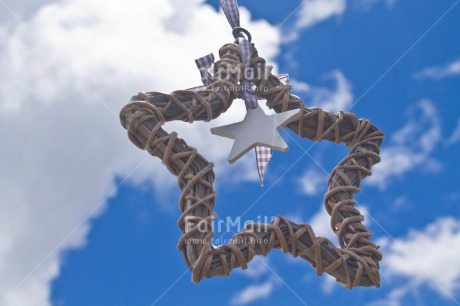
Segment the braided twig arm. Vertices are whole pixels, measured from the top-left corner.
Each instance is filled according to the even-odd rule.
[[[140,93],[122,110],[120,117],[122,124],[128,131],[128,135],[134,144],[161,159],[171,173],[178,177],[179,186],[182,191],[178,206],[182,213],[178,225],[182,232],[178,247],[182,252],[185,263],[192,271],[192,280],[199,283],[203,277],[228,276],[232,269],[238,267],[245,269],[255,255],[266,255],[271,249],[276,248],[300,257],[310,262],[320,276],[324,271],[335,277],[339,283],[348,288],[355,286],[380,286],[379,267],[378,262],[382,257],[376,245],[369,240],[371,233],[362,223],[363,217],[355,207],[354,193],[359,192],[360,180],[371,174],[370,169],[379,159],[379,148],[384,134],[373,126],[369,120],[358,119],[351,113],[332,114],[317,108],[305,108],[301,100],[290,94],[291,87],[282,83],[266,69],[265,60],[257,55],[257,51],[253,48],[252,66],[262,73],[257,76],[258,96],[267,99],[267,104],[277,112],[300,108],[302,114],[287,126],[301,137],[317,141],[324,139],[338,143],[343,141],[350,149],[350,153],[333,171],[330,177],[324,203],[327,211],[331,216],[331,225],[339,240],[340,249],[336,247],[328,239],[316,236],[310,225],[293,223],[282,217],[277,217],[268,224],[249,224],[227,244],[216,247],[212,245],[213,230],[211,224],[214,217],[215,197],[213,164],[208,162],[174,132],[169,134],[160,127],[167,121],[178,120],[192,122],[196,120],[212,120],[228,109],[237,94],[238,77],[242,68],[239,47],[230,43],[220,49],[221,60],[216,63],[216,71],[224,66],[226,73],[214,76],[214,81],[205,92],[177,91],[169,95],[158,93]]]

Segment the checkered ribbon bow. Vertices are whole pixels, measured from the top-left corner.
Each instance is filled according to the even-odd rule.
[[[196,60],[195,61],[200,71],[202,81],[205,86],[201,86],[188,89],[197,91],[206,89],[212,82],[214,71],[214,63],[215,59],[213,54],[209,54]],[[264,186],[264,174],[273,153],[271,148],[258,146],[255,148],[256,160],[261,186]],[[238,8],[237,0],[220,0],[222,8],[233,30],[240,27],[239,9]],[[253,85],[249,80],[243,79],[240,82],[239,88],[240,98],[244,100],[247,108],[254,109],[258,107],[258,103],[257,98],[253,90]],[[250,42],[245,37],[237,36],[238,42],[241,49],[243,68],[249,68],[251,55],[250,50]],[[287,74],[284,74],[278,77],[283,83],[289,83],[289,78]]]

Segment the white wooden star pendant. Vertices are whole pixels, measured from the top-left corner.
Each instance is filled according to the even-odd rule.
[[[236,140],[235,141],[228,159],[229,163],[233,163],[257,146],[262,146],[285,152],[289,151],[286,143],[280,135],[278,130],[288,124],[301,110],[298,109],[271,115],[266,115],[260,106],[255,109],[248,109],[247,113],[243,121],[224,126],[211,128],[212,134]]]

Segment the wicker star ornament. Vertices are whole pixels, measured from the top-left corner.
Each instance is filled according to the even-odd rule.
[[[380,146],[384,138],[383,132],[366,119],[358,119],[354,114],[346,112],[333,113],[317,108],[306,108],[300,98],[291,94],[292,87],[272,73],[272,67],[267,65],[247,36],[241,37],[244,32],[239,28],[239,19],[235,17],[238,10],[235,0],[221,0],[222,6],[234,29],[235,42],[223,46],[219,52],[219,60],[215,62],[209,82],[204,88],[191,90],[179,90],[169,94],[154,92],[138,93],[121,111],[120,118],[122,126],[127,130],[129,139],[138,147],[159,158],[171,173],[177,177],[181,195],[179,199],[179,208],[182,213],[177,224],[182,233],[177,246],[192,274],[192,280],[196,282],[216,276],[229,276],[231,271],[236,268],[246,269],[254,256],[267,256],[271,250],[278,249],[308,262],[319,276],[326,272],[337,279],[338,283],[350,289],[355,286],[380,287],[379,263],[383,257],[378,246],[370,240],[373,233],[363,224],[364,218],[356,206],[354,194],[360,192],[361,181],[371,174],[371,168],[380,161]],[[168,132],[163,129],[164,122],[179,120],[191,123],[195,121],[211,121],[229,109],[237,97],[245,100],[248,112],[243,122],[214,129],[213,133],[236,139],[230,156],[232,162],[254,145],[284,148],[285,143],[278,136],[277,128],[281,126],[288,128],[301,139],[342,143],[349,148],[349,153],[333,170],[327,183],[328,188],[324,198],[324,208],[330,216],[330,228],[337,236],[337,246],[327,238],[317,236],[310,225],[291,221],[280,215],[268,223],[248,223],[241,232],[235,234],[228,244],[213,245],[216,194],[213,184],[215,179],[214,166],[175,132]],[[257,104],[258,100],[266,100],[266,105],[279,116],[266,116]],[[250,80],[244,79],[242,71],[248,67],[256,71]],[[261,130],[253,127],[258,118],[267,125]],[[245,131],[252,135],[244,135]]]
[[[252,48],[253,63],[264,71],[255,81],[266,90],[256,93],[266,99],[268,107],[279,113],[290,110],[295,110],[301,113],[286,126],[300,137],[316,141],[326,140],[338,143],[343,142],[351,150],[332,172],[324,200],[325,209],[331,216],[331,228],[338,236],[339,248],[326,238],[316,236],[309,225],[295,223],[279,216],[267,224],[251,224],[235,235],[229,244],[217,246],[212,245],[213,230],[212,223],[215,216],[216,194],[213,187],[214,177],[213,164],[209,162],[175,133],[169,133],[161,128],[166,121],[180,120],[192,123],[198,120],[209,121],[218,117],[232,105],[238,83],[238,77],[230,69],[224,81],[216,77],[209,87],[202,91],[175,91],[171,95],[155,92],[141,93],[133,97],[130,103],[122,109],[120,117],[122,125],[128,130],[128,136],[135,145],[160,158],[171,173],[178,177],[179,188],[183,191],[179,200],[179,207],[182,212],[179,222],[182,235],[178,245],[187,266],[191,269],[193,281],[198,282],[204,277],[228,276],[233,268],[245,268],[255,255],[267,255],[274,247],[310,262],[319,275],[325,272],[331,275],[348,288],[356,286],[380,286],[379,265],[382,256],[375,244],[369,240],[372,234],[362,222],[364,218],[355,205],[354,194],[359,192],[361,180],[371,174],[370,168],[380,161],[379,150],[384,134],[367,119],[357,119],[353,113],[341,113],[333,114],[317,108],[306,108],[298,97],[290,94],[291,86],[283,84],[276,76],[270,73],[270,67],[265,65],[265,60],[257,55],[256,49]],[[227,44],[220,49],[221,60],[216,65],[230,65],[235,68],[239,65],[240,51],[238,44]],[[186,222],[192,222],[192,226],[185,226]],[[206,232],[198,229],[207,228]]]

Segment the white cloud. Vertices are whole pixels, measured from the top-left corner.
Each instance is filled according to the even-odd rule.
[[[296,26],[298,29],[310,27],[320,22],[330,18],[334,16],[340,16],[345,12],[347,4],[346,0],[304,0],[298,15],[298,18],[296,22]]]
[[[316,92],[314,91],[313,93],[317,100],[317,105],[322,108],[333,112],[346,110],[351,104],[353,100],[352,89],[350,84],[342,72],[338,71],[334,71],[330,76],[336,80],[336,90],[331,92],[325,91],[323,92],[319,90]]]
[[[447,145],[452,145],[460,141],[460,120],[459,118],[457,125],[454,129],[451,135],[448,139],[447,141]]]
[[[324,207],[324,204],[322,203],[319,210],[315,213],[307,223],[311,225],[316,235],[327,238],[333,242],[337,241],[337,236],[333,231],[331,227],[330,223],[331,218]],[[355,207],[361,211],[361,213],[364,217],[364,223],[368,227],[370,223],[368,210],[365,205],[360,205]]]
[[[336,88],[330,88],[330,86],[322,86],[312,85],[305,82],[293,79],[290,82],[293,88],[293,92],[302,92],[309,107],[319,107],[332,112],[345,111],[350,107],[353,101],[352,85],[342,72],[339,70],[335,70],[323,76],[323,79],[327,81],[332,81]]]
[[[385,4],[387,8],[392,8],[397,1],[398,0],[353,0],[352,2],[355,8],[365,11],[368,11],[380,3],[384,3]]]
[[[322,276],[323,279],[321,285],[321,289],[323,293],[327,295],[331,295],[337,287],[337,279],[332,276],[326,273],[325,272]]]
[[[85,217],[95,218],[106,209],[106,199],[115,186],[115,176],[122,178],[128,175],[143,161],[141,166],[129,180],[135,184],[147,180],[162,188],[175,186],[176,179],[167,172],[158,159],[148,158],[148,154],[134,147],[129,141],[117,117],[119,111],[132,95],[141,90],[155,90],[164,92],[199,85],[200,78],[194,59],[217,49],[233,39],[225,17],[201,0],[163,1],[134,0],[129,2],[102,0],[55,1],[34,12],[21,23],[0,26],[1,43],[0,50],[0,123],[2,143],[0,209],[0,284],[0,303],[7,305],[49,305],[50,283],[59,273],[61,251],[83,245],[90,227]],[[211,136],[207,124],[190,125],[183,124],[178,135],[186,135],[188,143],[197,147],[204,156],[216,163],[216,172],[234,171],[247,165],[243,162],[230,169],[224,166],[231,144],[220,138]],[[248,11],[241,9],[242,24],[250,30],[262,55],[272,59],[278,51],[279,32],[265,21],[252,22]],[[241,116],[238,100],[233,108],[220,120],[220,124],[236,120]],[[187,19],[178,17],[187,6]],[[177,28],[169,28],[173,19]]]
[[[244,305],[248,304],[257,300],[264,299],[268,298],[272,293],[275,288],[275,283],[271,281],[268,281],[264,283],[259,285],[251,285],[247,287],[236,295],[231,301],[231,305]]]
[[[298,182],[301,188],[301,192],[305,194],[313,196],[323,192],[326,190],[327,184],[328,175],[323,172],[312,169],[307,169],[304,173],[300,178]]]
[[[399,211],[403,209],[412,208],[414,204],[413,203],[410,197],[406,195],[402,195],[395,198],[395,199],[390,208],[395,211]]]
[[[291,79],[289,83],[293,87],[293,91],[296,92],[296,91],[301,92],[308,92],[311,90],[311,86],[308,83],[300,81],[293,79]]]
[[[331,224],[330,220],[331,218],[324,207],[324,203],[321,203],[319,210],[313,215],[307,223],[312,227],[316,235],[327,238],[333,242],[337,241],[337,236],[333,231],[330,225]]]
[[[427,100],[423,100],[414,107],[410,109],[406,124],[399,130],[394,133],[388,142],[384,145],[380,155],[382,161],[374,167],[372,176],[369,177],[364,181],[369,184],[378,186],[382,189],[385,189],[393,179],[402,177],[403,175],[419,166],[429,171],[437,171],[441,167],[439,163],[430,156],[441,139],[441,126],[439,117],[433,103]]]
[[[352,9],[357,9],[363,11],[367,11],[369,10],[379,3],[384,3],[390,10],[398,0],[317,0],[303,0],[299,7],[294,25],[289,25],[284,32],[287,33],[283,38],[283,43],[288,43],[297,39],[301,30],[312,27],[322,22],[334,17],[340,17],[344,14],[348,7],[348,5],[351,5]]]
[[[403,286],[392,289],[387,296],[383,299],[371,302],[365,305],[369,306],[397,306],[408,305],[403,302],[407,295],[411,294],[412,295],[416,295],[417,293],[415,284],[410,283]]]
[[[340,16],[345,12],[347,4],[346,0],[302,0],[296,15],[296,20],[293,26],[290,25],[284,32],[288,34],[283,37],[284,43],[288,43],[297,39],[300,31],[303,29],[311,27],[334,16]]]
[[[387,279],[394,279],[392,281],[403,280],[404,284],[391,292],[385,301],[392,301],[391,305],[400,305],[401,299],[410,292],[415,290],[423,285],[427,285],[443,297],[447,299],[457,298],[460,287],[460,262],[457,255],[460,254],[460,220],[449,217],[440,219],[430,224],[424,230],[411,230],[406,237],[399,238],[392,240],[385,238],[379,241],[384,258],[381,271],[387,275]],[[384,300],[379,302],[372,305],[384,305]]]
[[[4,22],[13,21],[17,21],[17,18],[25,18],[33,14],[44,5],[53,2],[53,0],[37,0],[33,1],[23,0],[2,0],[0,6],[3,6],[4,9],[0,10],[0,15],[1,19],[0,20]]]
[[[390,8],[394,6],[398,0],[384,0],[385,4],[386,2],[387,7],[388,7]]]
[[[273,271],[269,268],[271,264],[268,257],[256,256],[248,265],[248,269],[244,270],[239,269],[235,270],[236,273],[240,273],[245,276],[254,279],[267,279],[267,281],[262,284],[253,284],[248,286],[234,295],[230,302],[231,305],[243,305],[251,303],[255,301],[263,299],[267,299],[273,292],[280,283],[279,279]],[[269,277],[266,276],[269,272],[273,274]]]
[[[342,111],[346,111],[348,107],[352,104],[353,100],[352,87],[350,83],[341,71],[336,70],[326,76],[327,79],[335,80],[336,84],[336,88],[332,90],[324,87],[312,87],[312,88],[309,94],[311,98],[311,102],[312,106],[319,107],[332,112]]]
[[[443,66],[436,66],[427,68],[415,74],[416,79],[417,78],[429,78],[431,79],[438,80],[449,77],[453,76],[457,76],[460,75],[460,60],[457,60],[453,62]]]
[[[269,272],[270,261],[269,261],[268,257],[258,256],[257,256],[248,264],[248,268],[246,270],[238,269],[233,270],[237,273],[240,273],[245,276],[248,277],[256,279],[259,278]]]

